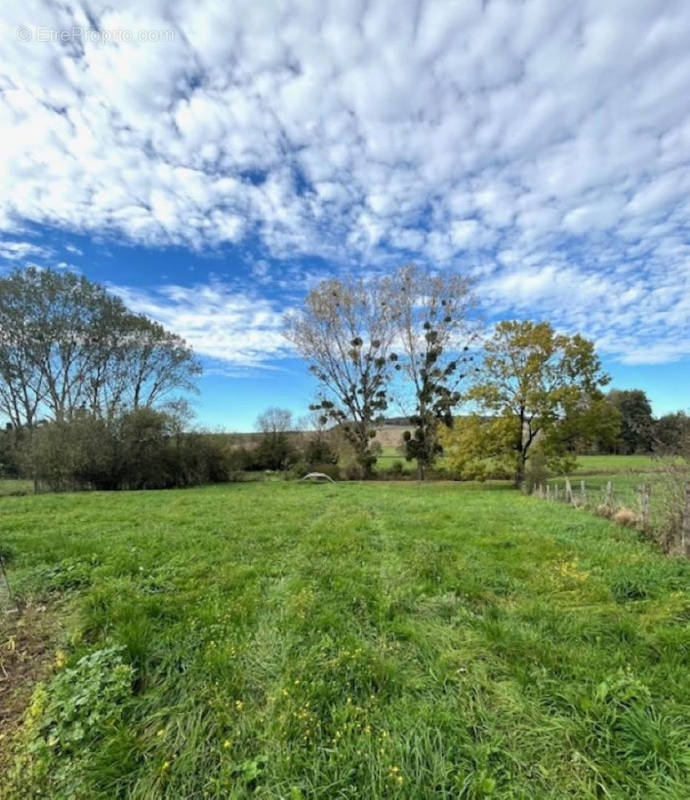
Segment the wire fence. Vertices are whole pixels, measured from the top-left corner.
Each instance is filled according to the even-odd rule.
[[[662,475],[634,480],[629,477],[618,482],[614,479],[575,480],[568,477],[535,484],[531,494],[546,501],[563,503],[612,520],[617,523],[638,529],[661,546],[669,554],[690,557],[690,475],[685,471],[670,471]]]

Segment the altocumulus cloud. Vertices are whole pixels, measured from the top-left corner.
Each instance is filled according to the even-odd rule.
[[[627,362],[672,360],[689,354],[690,238],[690,7],[685,0],[558,2],[554,0],[323,2],[223,2],[212,0],[52,1],[4,2],[0,34],[2,157],[0,164],[0,231],[16,237],[27,223],[54,225],[78,232],[116,235],[150,246],[177,244],[194,249],[258,239],[267,259],[319,256],[347,266],[387,264],[411,257],[444,269],[470,268],[481,278],[490,311],[548,316],[564,327],[584,330],[609,354]],[[176,323],[206,353],[255,363],[284,355],[273,305],[238,301],[233,307],[222,286],[209,284],[204,291],[170,287],[137,299],[153,316]],[[229,340],[220,341],[219,325],[244,319],[242,356]],[[77,28],[92,35],[52,35]]]
[[[206,285],[193,286],[165,285],[156,291],[144,292],[125,287],[109,286],[110,290],[121,297],[130,307],[159,321],[185,338],[198,353],[221,362],[227,362],[239,367],[261,367],[266,360],[283,358],[290,352],[282,333],[282,315],[269,300],[245,294],[216,281]]]

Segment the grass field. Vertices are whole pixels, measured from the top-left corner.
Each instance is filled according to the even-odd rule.
[[[581,455],[577,457],[576,475],[604,474],[608,475],[621,472],[654,472],[663,468],[671,460],[641,454],[625,455]],[[381,455],[377,460],[377,468],[381,470],[389,470],[394,462],[401,462],[405,473],[414,473],[416,469],[415,461],[409,462],[398,451],[396,447],[383,447]],[[448,463],[446,457],[440,456],[437,461],[436,466],[440,469],[446,468]]]
[[[607,503],[607,485],[611,483],[613,504],[615,508],[625,508],[637,514],[642,515],[642,489],[646,486],[649,492],[649,519],[646,527],[649,535],[658,541],[663,541],[671,528],[678,524],[678,516],[682,508],[685,484],[690,481],[690,469],[678,459],[633,455],[629,456],[579,456],[576,470],[569,477],[577,502],[582,502],[581,489],[584,483],[586,505],[591,512]],[[555,477],[548,480],[551,485],[558,485],[562,499],[565,495],[565,477]]]
[[[621,472],[652,472],[657,471],[674,462],[674,459],[638,454],[631,455],[581,455],[577,457],[577,465],[576,472],[581,473],[604,473],[609,474]]]
[[[34,489],[33,482],[29,480],[15,479],[6,479],[0,478],[0,496],[25,495],[33,493]]]
[[[507,488],[451,484],[321,484],[267,483],[160,492],[5,497],[0,500],[1,547],[10,561],[10,580],[26,606],[25,619],[43,608],[57,629],[44,654],[44,684],[35,690],[26,726],[11,738],[17,761],[0,789],[6,797],[103,798],[482,798],[686,798],[690,775],[690,562],[664,557],[632,532],[565,506],[529,498]],[[5,617],[1,643],[17,634]],[[3,644],[6,670],[17,667]]]

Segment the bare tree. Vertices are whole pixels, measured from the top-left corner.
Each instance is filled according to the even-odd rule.
[[[410,381],[405,393],[411,388],[414,409],[410,417],[414,430],[405,434],[405,451],[408,459],[417,459],[418,479],[423,480],[427,469],[432,466],[441,449],[438,433],[439,424],[452,426],[452,411],[460,400],[459,385],[465,376],[472,357],[470,347],[476,336],[471,318],[476,306],[470,282],[466,277],[453,273],[446,274],[434,273],[412,265],[401,268],[394,277],[395,295],[395,320],[402,353],[401,368]]]
[[[255,425],[256,429],[260,432],[267,435],[275,435],[281,433],[286,433],[294,429],[292,411],[275,407],[270,407],[257,417]]]
[[[375,434],[375,419],[388,407],[387,386],[391,361],[397,357],[389,351],[395,334],[390,280],[384,278],[368,280],[325,280],[308,294],[302,313],[287,315],[285,334],[309,364],[320,385],[319,399],[311,408],[320,410],[324,417],[339,424],[346,439],[354,449],[357,461],[364,475],[370,474],[376,458],[370,446]]]

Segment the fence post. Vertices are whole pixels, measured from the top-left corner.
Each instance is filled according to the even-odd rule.
[[[567,476],[565,479],[565,485],[564,496],[565,502],[569,503],[574,506],[576,505],[569,478]]]
[[[12,592],[7,574],[5,568],[4,561],[0,553],[0,574],[1,574],[6,587],[9,605],[14,607],[7,609],[7,613],[18,613],[19,611],[16,600]]]
[[[687,483],[685,489],[685,504],[683,514],[681,530],[680,550],[682,556],[690,557],[690,483]]]
[[[546,490],[546,499],[549,500],[551,499],[551,486],[548,484],[547,483]]]
[[[557,501],[559,500],[559,488],[558,483],[554,484],[554,500]]]
[[[613,503],[613,491],[612,482],[608,480],[606,487],[605,500],[605,504],[608,509],[612,511]]]
[[[581,479],[580,484],[580,489],[581,503],[584,507],[586,504],[586,488],[584,479]]]
[[[649,519],[649,511],[651,487],[649,483],[645,481],[640,490],[640,505],[642,522],[644,529],[648,529]]]

